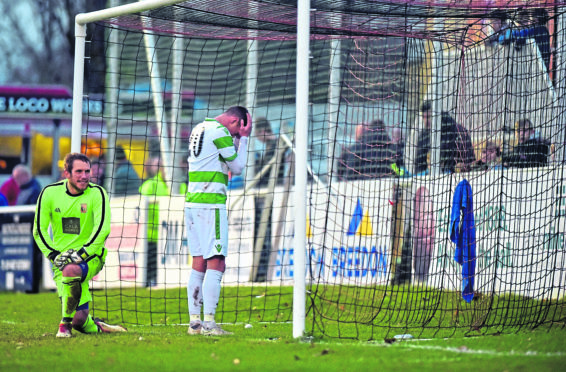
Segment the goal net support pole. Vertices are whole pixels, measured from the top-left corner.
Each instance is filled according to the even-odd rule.
[[[296,70],[297,74],[296,85],[296,113],[295,136],[296,159],[295,166],[295,246],[293,302],[293,338],[302,337],[305,329],[306,271],[306,208],[307,202],[306,197],[307,165],[308,127],[309,77],[310,0],[299,0],[297,16],[297,59]]]

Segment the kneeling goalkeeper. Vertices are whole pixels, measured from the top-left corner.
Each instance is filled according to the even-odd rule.
[[[77,153],[66,154],[64,162],[64,180],[48,185],[42,190],[37,203],[33,229],[34,239],[43,253],[53,264],[54,278],[62,305],[62,318],[56,337],[72,337],[72,328],[82,333],[117,332],[126,332],[125,328],[118,325],[111,325],[89,315],[89,303],[92,299],[89,289],[89,281],[103,268],[107,252],[103,245],[110,231],[110,208],[107,194],[103,187],[90,183],[90,160],[85,155]],[[48,230],[51,225],[52,239]]]

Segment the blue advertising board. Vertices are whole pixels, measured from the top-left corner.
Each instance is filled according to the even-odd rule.
[[[34,249],[32,231],[32,222],[11,222],[7,223],[0,223],[0,291],[31,291],[33,287],[34,271],[33,258],[34,260]]]

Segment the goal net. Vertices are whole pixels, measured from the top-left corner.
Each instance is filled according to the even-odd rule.
[[[291,322],[297,236],[306,237],[306,333],[328,337],[372,339],[408,333],[415,336],[450,335],[459,332],[487,333],[564,321],[566,185],[564,181],[564,50],[563,5],[548,1],[386,1],[311,1],[308,95],[308,135],[306,231],[295,230],[294,188],[295,152],[297,33],[296,1],[187,1],[132,13],[115,14],[90,24],[85,53],[84,95],[105,92],[103,116],[83,116],[81,138],[86,154],[96,153],[102,170],[98,180],[108,189],[112,210],[112,231],[106,244],[109,252],[105,268],[93,281],[95,314],[133,324],[188,324],[186,287],[192,262],[184,229],[184,197],[187,181],[188,139],[192,128],[206,118],[213,118],[234,104],[248,107],[254,122],[245,173],[228,181],[229,249],[216,321],[226,323]],[[159,172],[165,189],[147,187]],[[106,63],[92,63],[103,54]]]

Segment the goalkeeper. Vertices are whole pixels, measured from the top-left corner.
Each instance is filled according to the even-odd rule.
[[[90,173],[90,160],[85,155],[77,153],[66,154],[64,162],[64,180],[48,185],[42,190],[37,203],[33,231],[34,238],[43,254],[53,263],[54,280],[62,303],[62,318],[56,337],[72,337],[72,328],[83,333],[95,333],[126,332],[125,328],[118,325],[111,325],[89,315],[89,303],[92,299],[88,283],[103,267],[107,252],[103,246],[110,231],[110,211],[107,193],[101,186],[89,183]],[[52,231],[52,238],[49,232],[49,226]]]

